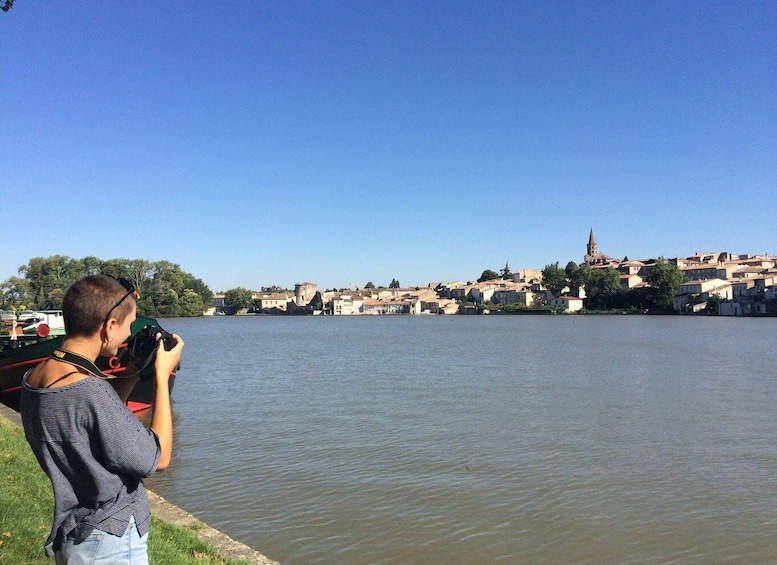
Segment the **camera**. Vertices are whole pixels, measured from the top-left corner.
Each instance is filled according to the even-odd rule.
[[[128,345],[131,355],[145,357],[156,351],[157,347],[157,334],[160,334],[160,338],[166,351],[171,350],[175,345],[176,341],[172,334],[157,326],[146,325],[138,332],[133,337]]]
[[[154,377],[154,369],[153,364],[156,354],[159,341],[161,341],[165,350],[169,351],[176,345],[176,341],[172,334],[162,329],[161,327],[152,325],[146,325],[129,340],[126,350],[131,358],[135,358],[139,360],[140,368],[137,373],[140,377],[140,381],[147,381]],[[160,335],[159,340],[156,335]]]

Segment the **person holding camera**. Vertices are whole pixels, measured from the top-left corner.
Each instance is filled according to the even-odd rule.
[[[115,563],[148,564],[147,539],[150,520],[150,509],[142,479],[169,466],[174,439],[168,380],[180,359],[184,341],[173,333],[169,352],[159,340],[154,363],[156,389],[150,428],[145,428],[122,401],[107,379],[94,364],[98,356],[115,356],[120,346],[131,334],[130,326],[136,317],[136,291],[129,281],[96,274],[79,280],[66,291],[62,308],[66,334],[61,346],[45,361],[28,371],[23,380],[20,408],[25,435],[39,463],[50,479],[54,494],[53,527],[43,549],[48,557],[55,557],[57,565]]]

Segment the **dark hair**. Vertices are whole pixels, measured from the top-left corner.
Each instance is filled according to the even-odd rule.
[[[90,336],[99,331],[111,309],[115,306],[112,317],[121,322],[130,314],[135,297],[126,296],[128,291],[114,278],[104,275],[92,275],[79,280],[68,289],[63,300],[63,318],[66,334],[71,337],[76,336]],[[127,298],[117,305],[116,304],[123,296]]]

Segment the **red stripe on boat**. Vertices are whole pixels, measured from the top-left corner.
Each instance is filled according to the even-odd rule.
[[[127,405],[133,413],[137,413],[151,408],[151,404],[133,401],[127,401]]]
[[[13,363],[0,367],[1,370],[6,370],[24,366],[37,364],[49,358],[48,354],[47,356],[37,358],[15,363]]]

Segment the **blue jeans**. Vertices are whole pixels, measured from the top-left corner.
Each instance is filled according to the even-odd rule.
[[[61,550],[56,553],[55,558],[56,565],[112,565],[116,564],[131,565],[148,565],[147,546],[147,534],[140,538],[138,534],[133,515],[123,536],[118,537],[103,531],[96,529],[82,542],[76,543],[72,540],[68,539]]]

